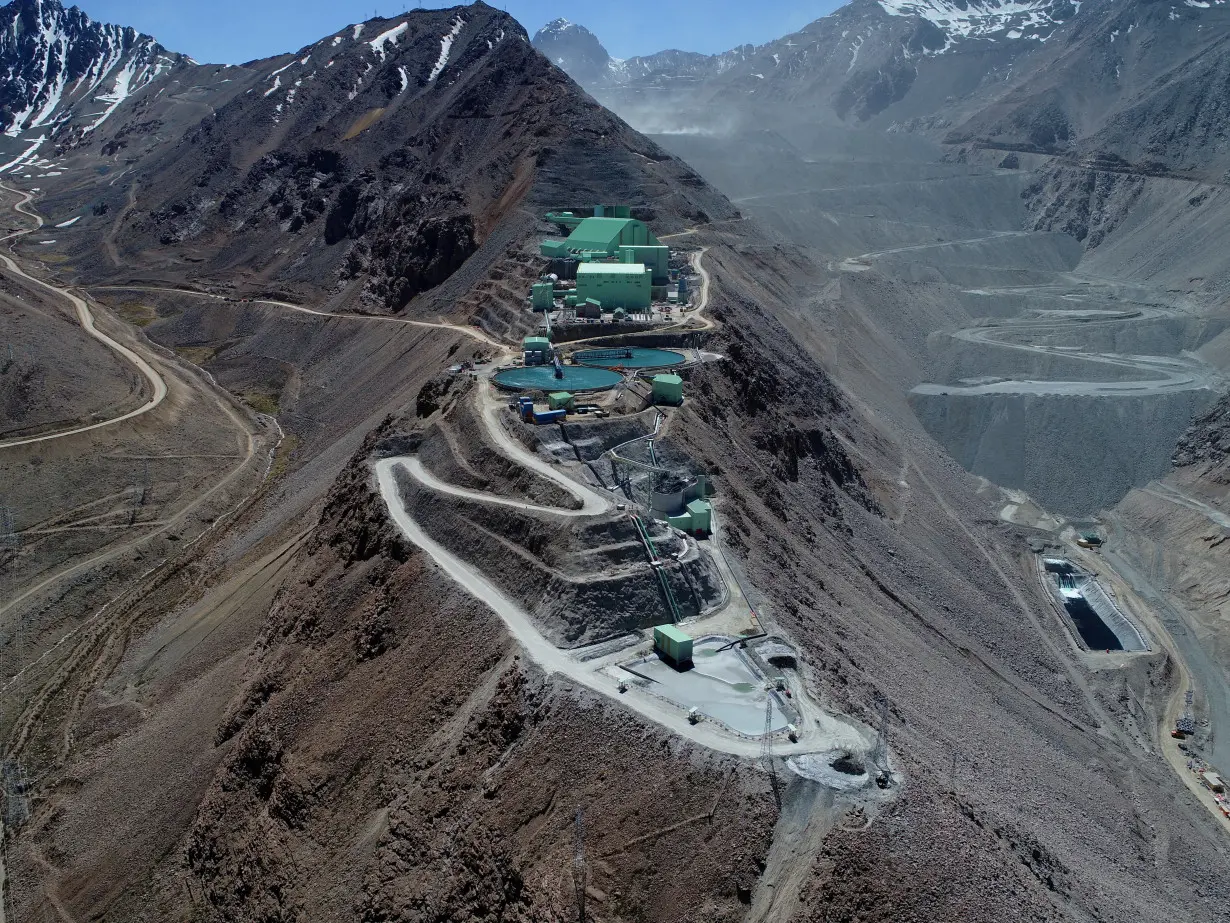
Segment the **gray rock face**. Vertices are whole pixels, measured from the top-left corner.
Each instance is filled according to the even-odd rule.
[[[537,32],[533,40],[533,45],[550,60],[584,86],[588,87],[601,84],[610,79],[612,58],[595,35],[583,26],[572,23],[566,19],[561,18],[553,21]]]
[[[1204,414],[1195,420],[1179,441],[1173,457],[1173,462],[1176,467],[1200,465],[1224,469],[1230,458],[1230,395],[1220,400]]]
[[[1010,394],[997,397],[949,395],[912,395],[911,402],[922,424],[964,468],[1006,487],[1022,489],[1049,510],[1072,516],[1090,515],[1117,504],[1128,491],[1165,475],[1171,467],[1171,449],[1194,415],[1207,408],[1216,395],[1208,391],[1185,391],[1162,397],[1108,399],[1081,395],[1063,397]],[[1085,469],[1093,463],[1102,468],[1093,479]],[[1121,445],[1118,453],[1103,453],[1101,446]]]

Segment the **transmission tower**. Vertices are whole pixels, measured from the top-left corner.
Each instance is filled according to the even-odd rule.
[[[771,787],[776,805],[780,811],[782,802],[780,786],[772,750],[773,738],[773,696],[771,688],[766,685],[766,700],[765,721],[761,744],[761,760],[769,776]]]
[[[585,835],[583,809],[578,807],[575,815],[574,830],[574,854],[573,877],[577,904],[578,918],[578,923],[585,923],[586,915],[585,908],[586,898],[587,872],[585,856],[584,839]]]
[[[1195,720],[1192,712],[1192,708],[1194,701],[1194,690],[1189,688],[1185,695],[1185,710],[1183,715],[1176,720],[1176,729],[1181,732],[1187,734],[1194,733],[1196,729]]]

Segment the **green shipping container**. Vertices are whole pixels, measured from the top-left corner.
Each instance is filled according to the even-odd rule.
[[[676,665],[683,665],[692,661],[693,655],[693,639],[674,625],[662,625],[654,627],[654,645],[657,652]]]

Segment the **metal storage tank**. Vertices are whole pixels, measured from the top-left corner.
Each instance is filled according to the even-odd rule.
[[[683,386],[682,378],[678,375],[666,373],[657,375],[652,380],[652,395],[654,404],[678,405],[683,402]]]
[[[674,625],[663,625],[654,627],[654,650],[676,666],[682,666],[691,662],[693,658],[693,639]]]

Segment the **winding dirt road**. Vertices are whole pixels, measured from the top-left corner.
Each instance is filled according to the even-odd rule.
[[[139,354],[108,336],[96,327],[93,315],[86,301],[68,290],[49,284],[26,273],[8,255],[0,254],[0,261],[11,274],[67,300],[73,307],[80,325],[88,335],[99,341],[135,366],[152,387],[153,393],[149,400],[136,409],[105,421],[40,436],[0,442],[0,450],[63,438],[115,425],[148,413],[160,405],[168,393],[167,384],[153,367]],[[45,225],[41,216],[26,207],[33,198],[33,193],[22,193],[23,199],[14,205],[14,210],[35,220],[37,224],[35,229],[17,232],[0,239],[0,242],[35,232]],[[20,193],[0,183],[0,188],[15,195]]]
[[[587,657],[584,651],[566,651],[555,646],[540,632],[527,612],[473,566],[430,537],[405,507],[396,479],[400,469],[427,489],[477,502],[528,509],[565,519],[606,514],[614,507],[611,499],[572,479],[519,444],[499,423],[497,403],[483,400],[482,420],[491,442],[513,461],[555,482],[583,504],[579,511],[537,506],[447,484],[428,472],[416,456],[383,459],[374,464],[377,483],[390,515],[406,537],[426,553],[454,581],[498,615],[521,647],[547,672],[560,674],[638,712],[641,716],[678,735],[719,752],[747,758],[761,757],[761,739],[738,736],[709,720],[692,725],[682,711],[633,686],[619,694],[617,681],[609,672],[626,653]],[[782,756],[842,750],[865,754],[870,742],[855,728],[796,695],[794,703],[802,715],[798,743],[777,743],[773,750]]]
[[[421,328],[446,330],[467,336],[495,349],[502,353],[510,351],[510,347],[493,339],[476,328],[444,322],[433,322],[377,315],[335,313],[322,311],[291,303],[268,299],[253,299],[242,303],[276,307],[311,316],[348,321],[357,321],[394,324]],[[164,286],[124,285],[92,286],[95,291],[133,291],[174,294],[199,297],[225,303],[235,303],[233,299],[207,292],[190,289]]]

